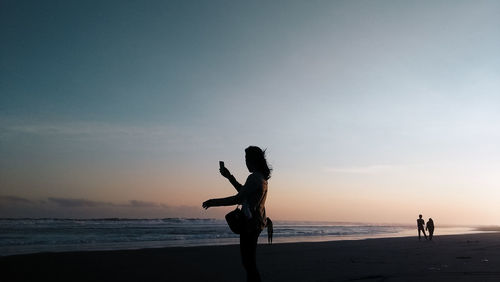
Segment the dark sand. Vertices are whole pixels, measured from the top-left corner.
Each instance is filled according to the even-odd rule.
[[[259,245],[257,252],[259,266],[263,281],[500,281],[500,233],[438,236],[432,241],[420,241],[415,237],[305,243],[295,243],[268,245]],[[245,281],[245,276],[240,261],[238,245],[225,246],[147,249],[138,250],[47,253],[0,257],[0,281],[232,281]]]

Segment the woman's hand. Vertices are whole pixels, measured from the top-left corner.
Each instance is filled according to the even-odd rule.
[[[203,202],[202,206],[204,209],[208,209],[210,207],[214,206],[213,200],[211,199],[208,200],[204,202]]]
[[[226,178],[229,178],[231,175],[230,171],[225,167],[221,167],[219,170],[221,175]]]

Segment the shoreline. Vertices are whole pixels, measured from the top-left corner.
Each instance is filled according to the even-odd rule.
[[[445,235],[435,236],[433,241],[419,241],[416,236],[372,239],[318,242],[284,243],[271,245],[259,244],[257,251],[258,266],[264,281],[415,281],[425,279],[432,281],[498,281],[500,277],[500,233],[492,232],[456,235]],[[44,279],[59,281],[67,280],[80,281],[102,280],[117,281],[244,281],[245,276],[240,261],[238,245],[213,246],[154,248],[131,250],[64,252],[58,253],[41,253],[0,257],[0,270],[5,281],[28,281]]]
[[[216,246],[235,245],[239,245],[239,236],[233,233],[231,238],[226,238],[189,240],[169,241],[142,241],[126,242],[104,243],[82,244],[37,245],[21,245],[5,246],[0,248],[0,257],[16,255],[25,255],[41,253],[79,252],[92,251],[106,251],[135,250],[157,248],[188,247]],[[374,234],[354,234],[338,235],[300,236],[280,236],[275,233],[273,240],[273,244],[292,243],[323,242],[353,240],[359,240],[387,238],[414,237],[417,233],[417,229],[407,227],[399,231]],[[483,230],[471,227],[441,227],[435,236],[454,235],[459,235],[496,232],[490,228]],[[259,238],[259,244],[267,244],[267,231],[263,230]]]

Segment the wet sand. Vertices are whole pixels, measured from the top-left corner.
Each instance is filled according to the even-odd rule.
[[[500,233],[485,233],[479,234],[436,236],[433,241],[420,241],[415,237],[305,243],[293,243],[269,245],[259,245],[257,250],[258,264],[263,281],[500,281]],[[0,257],[0,281],[245,281],[245,275],[240,262],[238,245],[225,246],[146,249],[137,250],[48,253]]]

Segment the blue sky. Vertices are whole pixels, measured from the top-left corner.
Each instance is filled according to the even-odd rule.
[[[4,212],[12,216],[23,215],[14,211],[12,197],[50,203],[49,198],[115,203],[141,201],[176,207],[191,207],[186,213],[137,211],[137,216],[219,216],[224,213],[195,210],[205,198],[229,195],[233,193],[217,173],[218,160],[223,159],[240,179],[245,179],[243,149],[252,144],[268,148],[269,159],[275,168],[268,207],[280,218],[369,221],[373,211],[406,203],[406,209],[396,217],[390,207],[383,210],[377,221],[405,221],[423,208],[415,203],[431,198],[426,209],[452,223],[457,212],[470,214],[469,223],[480,217],[491,223],[489,215],[499,210],[489,201],[498,195],[499,144],[500,68],[499,3],[495,1],[281,1],[248,3],[241,1],[3,1],[0,10],[0,85],[1,191]],[[364,211],[354,212],[337,202],[368,207]],[[86,216],[92,207],[83,205],[82,210],[71,210],[76,215]],[[50,216],[67,213],[64,207],[55,206]],[[465,211],[462,204],[472,198],[475,204]],[[451,202],[445,209],[435,208],[443,202]],[[91,213],[109,216],[112,210]],[[125,215],[134,217],[134,209]]]

